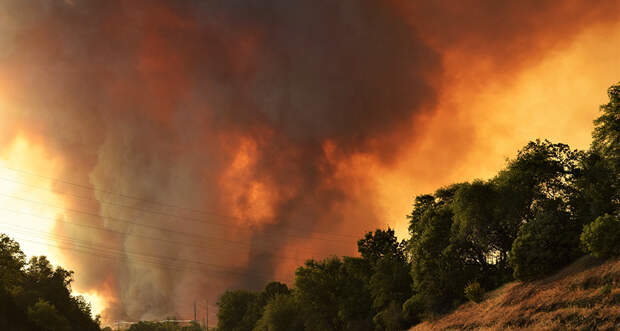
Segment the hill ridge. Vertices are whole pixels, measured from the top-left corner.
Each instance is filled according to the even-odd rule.
[[[541,280],[530,282],[512,282],[486,294],[484,300],[478,304],[470,302],[462,305],[452,312],[434,319],[417,325],[409,331],[439,330],[612,330],[620,328],[620,259],[602,260],[589,256],[585,256],[555,274]]]

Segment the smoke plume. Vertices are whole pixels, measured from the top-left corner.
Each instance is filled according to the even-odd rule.
[[[261,288],[268,279],[291,280],[293,268],[306,258],[355,253],[355,242],[364,232],[383,225],[369,183],[419,142],[443,95],[452,93],[450,79],[457,72],[472,78],[472,86],[481,87],[490,79],[507,79],[567,43],[586,27],[617,21],[620,10],[616,1],[579,2],[537,1],[504,2],[490,1],[276,1],[106,1],[4,0],[0,6],[0,97],[5,105],[0,146],[8,144],[16,135],[23,135],[65,162],[53,189],[64,198],[65,211],[53,230],[56,235],[80,239],[69,243],[77,249],[61,251],[77,275],[76,286],[101,292],[108,300],[107,319],[148,319],[174,315],[189,316],[192,301],[207,298],[213,303],[220,292],[229,287]],[[465,123],[443,142],[456,160],[466,154],[470,137]],[[100,259],[78,251],[86,246],[113,248],[121,257]],[[90,184],[95,189],[70,184]],[[91,225],[83,228],[70,223]]]

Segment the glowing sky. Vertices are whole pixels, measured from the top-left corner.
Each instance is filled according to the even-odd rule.
[[[291,282],[293,269],[307,258],[356,253],[355,242],[366,231],[389,225],[406,239],[407,219],[414,196],[455,182],[493,176],[527,141],[538,138],[567,143],[574,148],[587,148],[598,106],[606,101],[606,88],[620,80],[620,6],[617,1],[532,1],[504,2],[477,0],[457,2],[367,1],[345,3],[325,1],[231,1],[224,3],[204,1],[37,1],[5,0],[0,5],[0,230],[16,238],[28,255],[47,254],[52,262],[76,271],[74,291],[83,294],[106,319],[154,319],[172,315],[190,316],[193,300],[214,300],[229,287],[259,288],[268,278]]]

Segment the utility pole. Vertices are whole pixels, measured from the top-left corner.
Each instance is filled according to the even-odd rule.
[[[196,310],[196,301],[194,301],[194,321],[197,321]]]
[[[120,331],[120,323],[117,319],[117,331]]]
[[[208,306],[209,308],[208,299],[206,299],[206,330],[208,331],[209,329],[209,324],[208,320],[209,316],[209,313]]]

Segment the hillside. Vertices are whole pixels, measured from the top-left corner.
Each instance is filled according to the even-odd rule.
[[[411,329],[416,331],[427,330],[540,330],[614,330],[620,327],[620,259],[603,262],[591,257],[584,257],[551,277],[530,283],[512,282],[488,294],[480,304],[470,303],[464,304],[455,311],[436,320],[423,323]]]

